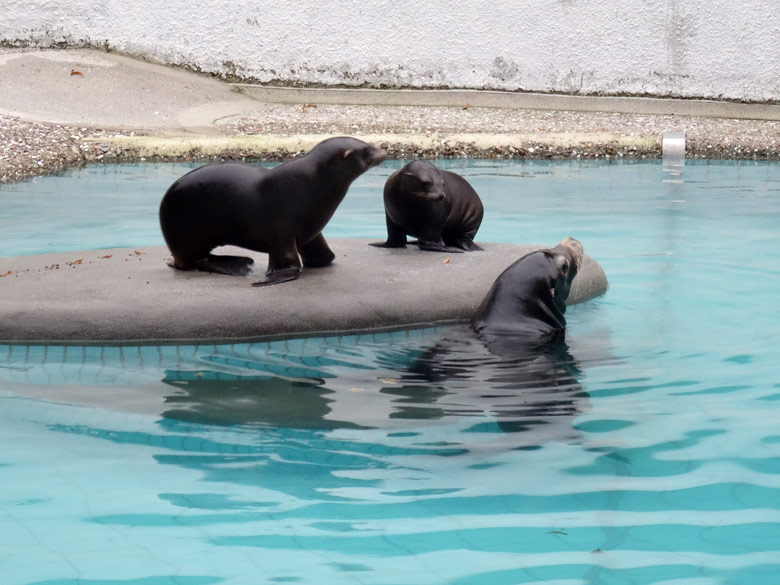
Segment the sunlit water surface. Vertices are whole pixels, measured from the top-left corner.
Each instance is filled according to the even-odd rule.
[[[222,346],[70,347],[0,346],[0,573],[6,585],[237,585],[263,583],[372,584],[596,584],[775,585],[780,578],[780,165],[771,163],[688,163],[681,183],[668,182],[660,164],[530,163],[460,161],[441,164],[464,175],[480,194],[488,210],[477,240],[553,244],[572,234],[604,268],[611,284],[606,296],[570,309],[565,358],[493,360],[461,330],[442,329]],[[104,247],[162,244],[156,214],[161,194],[188,165],[95,167],[0,188],[0,256]],[[399,163],[388,162],[357,180],[328,227],[326,235],[384,238],[381,185]]]

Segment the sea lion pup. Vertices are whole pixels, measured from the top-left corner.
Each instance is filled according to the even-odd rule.
[[[421,250],[455,253],[482,249],[473,241],[483,218],[483,205],[478,195],[467,181],[455,173],[440,170],[428,161],[415,160],[391,175],[386,182],[384,189],[384,200],[388,237],[386,242],[370,244],[379,247],[395,248],[407,246],[407,235],[418,237],[417,244]]]
[[[270,169],[244,163],[229,162],[210,164],[191,171],[173,183],[162,198],[159,214],[163,236],[173,256],[172,267],[182,270],[197,270],[232,275],[247,275],[254,260],[247,257],[210,254],[213,248],[223,245],[233,245],[269,254],[265,281],[254,282],[252,286],[264,286],[293,280],[299,277],[303,267],[320,267],[329,264],[335,257],[321,233],[345,195],[352,181],[368,169],[386,160],[387,152],[354,138],[336,137],[319,142],[308,154]]]
[[[534,251],[524,256],[512,264],[498,277],[485,297],[471,323],[471,328],[480,335],[517,336],[521,338],[537,338],[541,341],[553,338],[563,333],[566,325],[565,312],[568,295],[583,258],[583,247],[577,239],[567,237],[553,248]]]

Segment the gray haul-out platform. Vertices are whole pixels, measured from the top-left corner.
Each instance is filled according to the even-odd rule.
[[[546,246],[498,244],[481,244],[485,251],[459,254],[420,252],[415,245],[402,249],[385,249],[368,246],[369,239],[328,239],[337,259],[330,267],[305,270],[299,280],[267,287],[253,288],[250,283],[263,278],[268,256],[228,247],[216,252],[249,255],[255,259],[254,273],[247,277],[233,277],[197,272],[179,272],[165,265],[170,252],[164,247],[111,249],[0,258],[0,343],[117,343],[223,341],[313,336],[332,333],[386,330],[470,319],[496,277],[514,261],[529,252]],[[599,265],[587,255],[572,287],[569,304],[587,301],[607,291],[607,278]]]

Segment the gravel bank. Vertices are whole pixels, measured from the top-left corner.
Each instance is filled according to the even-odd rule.
[[[99,141],[108,138],[110,134],[98,129],[78,128],[31,122],[12,117],[0,115],[0,183],[16,181],[38,175],[60,171],[68,167],[83,164],[96,159],[104,152],[101,144],[85,139],[89,138]]]
[[[664,131],[681,130],[686,132],[689,158],[780,160],[780,122],[688,117],[460,107],[293,105],[269,105],[255,113],[224,118],[217,123],[216,131],[222,138],[217,149],[204,148],[197,136],[189,135],[175,148],[176,137],[168,137],[168,146],[150,153],[133,143],[133,136],[144,138],[144,132],[116,133],[94,128],[80,128],[29,122],[0,114],[0,182],[17,181],[28,177],[94,161],[134,161],[145,158],[164,159],[213,160],[223,158],[256,158],[278,160],[301,152],[290,138],[311,135],[370,135],[390,151],[390,156],[398,158],[427,157],[562,158],[653,158],[660,156],[660,138]],[[269,148],[247,138],[277,137]]]

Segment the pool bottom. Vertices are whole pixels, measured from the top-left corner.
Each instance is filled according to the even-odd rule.
[[[62,347],[3,347],[10,368],[0,370],[0,443],[14,445],[0,457],[0,494],[7,538],[0,564],[8,585],[65,585],[137,583],[145,585],[248,585],[259,582],[344,584],[561,583],[644,584],[680,580],[706,585],[745,583],[771,585],[778,570],[776,432],[774,416],[758,416],[774,408],[763,385],[736,384],[748,372],[769,373],[773,355],[713,363],[712,354],[677,350],[640,352],[626,358],[586,358],[572,347],[576,371],[548,382],[547,391],[571,406],[567,411],[549,403],[526,418],[527,427],[507,426],[495,398],[503,388],[516,395],[516,409],[527,407],[534,388],[519,392],[491,368],[455,357],[466,370],[420,384],[420,360],[443,357],[440,349],[450,327],[373,336],[350,336],[222,346]],[[594,306],[572,309],[574,337],[580,337]],[[682,359],[691,375],[680,380],[674,365]]]

